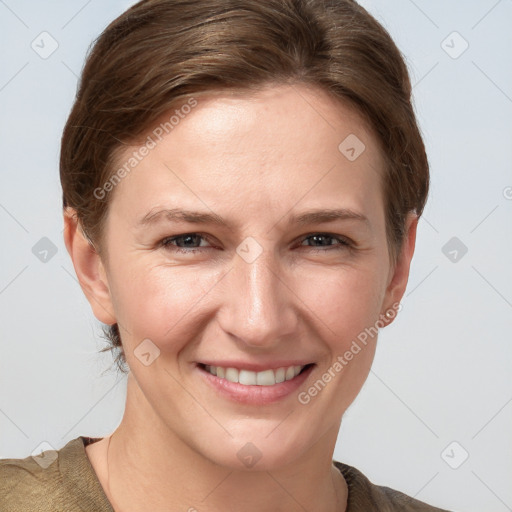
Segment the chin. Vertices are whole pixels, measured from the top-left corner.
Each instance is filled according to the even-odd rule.
[[[278,427],[273,433],[258,436],[254,434],[254,430],[247,429],[246,433],[240,432],[231,438],[224,437],[221,441],[210,439],[207,443],[201,442],[196,449],[199,455],[209,460],[216,465],[235,471],[272,471],[280,469],[294,463],[310,449],[318,440],[307,436],[293,437],[284,427],[281,431]],[[312,432],[312,425],[304,425],[305,432]]]

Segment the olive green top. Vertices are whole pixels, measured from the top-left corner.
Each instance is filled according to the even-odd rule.
[[[81,436],[70,441],[61,450],[44,452],[36,457],[29,456],[23,459],[0,459],[0,511],[7,512],[115,512],[107,498],[85,451],[85,446],[100,439]],[[411,512],[449,512],[429,505],[389,488],[372,484],[359,470],[346,464],[334,461],[335,465],[343,475],[348,485],[348,506],[346,512],[390,512],[394,511]]]

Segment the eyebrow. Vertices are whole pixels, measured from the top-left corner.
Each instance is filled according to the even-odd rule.
[[[196,224],[211,224],[225,227],[229,227],[228,223],[221,217],[215,213],[203,212],[174,208],[176,209],[161,209],[156,211],[152,210],[145,215],[138,223],[138,226],[147,227],[162,222],[184,222]],[[365,223],[370,226],[369,219],[362,214],[347,208],[339,208],[337,209],[312,209],[297,215],[289,216],[288,222],[291,224],[303,225],[325,223],[341,220],[353,220]]]

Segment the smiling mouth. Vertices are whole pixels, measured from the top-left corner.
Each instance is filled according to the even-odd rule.
[[[314,365],[310,364],[300,366],[291,366],[274,369],[269,369],[257,372],[229,367],[224,367],[199,364],[200,368],[214,376],[228,381],[233,383],[237,383],[248,386],[273,386],[280,383],[291,380]]]

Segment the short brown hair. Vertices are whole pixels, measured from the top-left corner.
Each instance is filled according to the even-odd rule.
[[[405,219],[408,212],[422,214],[429,190],[429,165],[411,101],[411,84],[404,59],[388,33],[364,8],[351,0],[143,0],[130,8],[110,24],[97,39],[88,53],[74,104],[63,132],[60,162],[60,175],[63,191],[63,207],[75,208],[82,229],[100,255],[105,248],[101,238],[111,195],[98,199],[95,192],[112,178],[117,153],[141,137],[158,118],[190,98],[216,90],[226,89],[253,92],[272,84],[305,84],[321,88],[340,101],[353,106],[371,126],[378,138],[387,165],[384,178],[386,231],[391,259],[395,261],[405,237]],[[121,369],[125,362],[118,327],[115,323],[103,331],[113,348],[119,349],[116,361]]]

